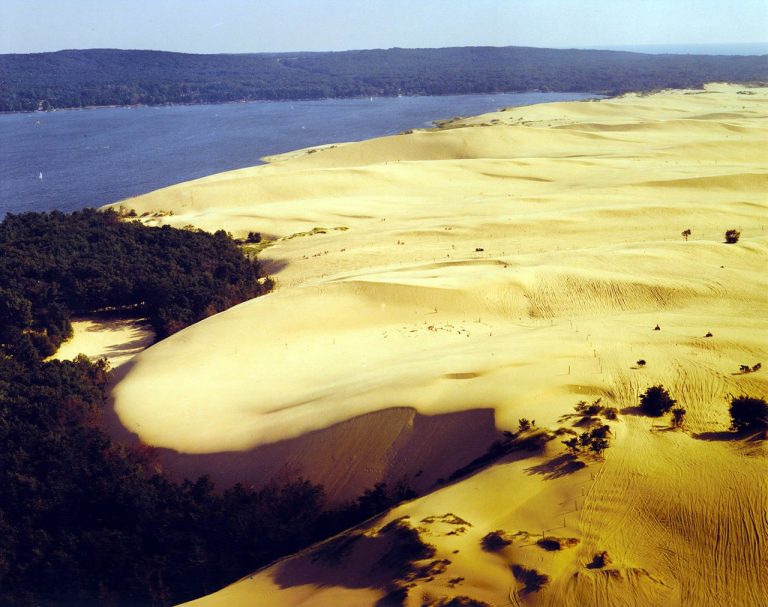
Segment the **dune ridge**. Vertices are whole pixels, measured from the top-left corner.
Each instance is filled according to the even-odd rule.
[[[768,234],[767,89],[718,84],[701,91],[666,91],[653,95],[519,108],[448,122],[442,128],[273,156],[268,165],[202,178],[122,202],[150,222],[228,230],[238,237],[259,230],[274,242],[259,255],[278,281],[277,291],[200,322],[137,355],[113,391],[115,410],[125,428],[164,450],[163,462],[171,470],[204,469],[227,453],[225,481],[264,482],[279,472],[279,462],[290,454],[290,472],[327,485],[334,499],[354,495],[379,480],[392,483],[438,462],[468,463],[521,418],[535,419],[538,428],[581,430],[569,416],[576,401],[597,399],[620,411],[606,455],[574,464],[557,436],[540,452],[516,453],[445,487],[428,473],[419,489],[432,492],[359,529],[334,565],[308,550],[191,604],[210,605],[438,605],[441,598],[464,595],[492,605],[755,605],[768,603],[768,479],[766,443],[728,434],[727,395],[768,396],[766,371],[740,375],[739,366],[768,360]],[[389,553],[393,521],[403,517],[434,550],[433,557],[382,573],[371,566]],[[661,382],[688,412],[683,430],[670,430],[668,421],[638,415],[638,394]],[[482,538],[497,529],[509,534],[513,541],[498,551],[483,550]],[[429,448],[394,453],[395,436],[413,436]],[[548,551],[535,542],[543,535],[574,539],[565,549]],[[441,420],[439,431],[418,434],[419,420]],[[723,232],[733,227],[743,233],[738,244],[724,244]],[[612,561],[601,568],[589,566],[602,550]],[[328,463],[334,457],[368,463],[361,467]],[[490,412],[474,421],[462,416],[474,411]],[[266,467],[254,455],[271,449]],[[446,523],[447,512],[466,523]]]

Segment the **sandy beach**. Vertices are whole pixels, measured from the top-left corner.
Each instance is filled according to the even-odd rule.
[[[442,605],[460,595],[493,605],[569,606],[768,605],[768,446],[729,434],[728,395],[768,396],[767,372],[739,373],[739,367],[768,361],[768,89],[713,83],[707,89],[524,107],[448,122],[441,127],[356,143],[340,143],[269,158],[269,164],[183,183],[113,205],[135,210],[147,223],[226,230],[239,237],[258,230],[272,243],[258,256],[278,284],[274,292],[208,318],[139,353],[123,365],[112,399],[124,429],[161,450],[164,467],[177,477],[207,473],[221,485],[299,476],[323,484],[332,502],[353,498],[376,483],[406,480],[423,496],[356,530],[342,550],[312,549],[190,604],[197,607],[234,606]],[[601,456],[580,456],[583,467],[574,464],[561,440],[580,429],[573,405],[597,399],[616,410],[610,448]],[[554,434],[540,452],[517,452],[454,482],[444,482],[508,431],[517,431],[521,417]],[[389,524],[402,518],[433,551],[430,557],[390,569],[380,564],[398,540]],[[683,429],[671,429],[668,417],[655,419],[639,414],[639,394],[660,383],[688,411]],[[483,548],[483,538],[497,530],[511,541],[496,551]],[[742,232],[737,244],[723,243],[728,228]],[[561,539],[559,550],[536,543],[542,537]],[[588,566],[604,550],[610,557],[603,567]]]

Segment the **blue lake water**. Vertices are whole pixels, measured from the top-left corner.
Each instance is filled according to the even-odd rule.
[[[433,120],[484,113],[503,107],[588,98],[594,95],[571,93],[506,94],[268,102],[211,105],[88,109],[37,113],[0,115],[0,214],[56,209],[67,211],[107,204],[169,185],[223,171],[255,165],[264,156],[327,143],[362,140],[426,126]]]

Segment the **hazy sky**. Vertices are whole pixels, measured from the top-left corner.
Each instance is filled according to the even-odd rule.
[[[430,47],[478,45],[518,45],[548,47],[600,47],[620,45],[768,42],[768,0],[0,0],[0,53],[53,51],[68,48],[135,48],[207,53],[225,52],[310,51],[400,47]]]

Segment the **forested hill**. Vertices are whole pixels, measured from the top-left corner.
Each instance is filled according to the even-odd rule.
[[[0,55],[0,112],[107,105],[223,102],[249,100],[311,99],[336,97],[479,93],[531,91],[589,92],[611,94],[654,89],[695,87],[709,81],[751,82],[768,80],[768,56],[653,55],[613,51],[561,50],[520,47],[463,47],[459,48],[366,50],[345,52],[199,55],[152,51],[96,49],[92,50],[70,50],[51,53]]]

